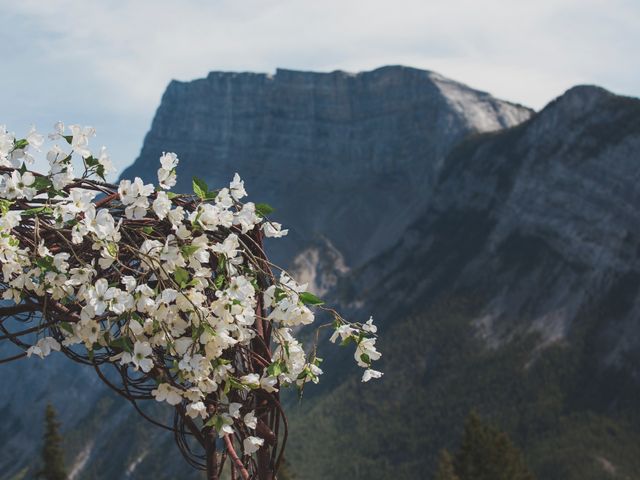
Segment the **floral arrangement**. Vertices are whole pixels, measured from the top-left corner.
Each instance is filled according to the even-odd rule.
[[[328,312],[334,321],[326,326],[335,330],[329,340],[353,345],[356,363],[364,369],[363,382],[383,375],[370,367],[381,355],[376,349],[376,328],[371,321],[351,324],[286,273],[270,263],[263,247],[263,237],[280,238],[288,231],[268,217],[274,210],[266,204],[242,203],[247,194],[243,182],[237,174],[226,188],[212,189],[202,180],[194,177],[192,194],[173,194],[179,160],[174,152],[161,155],[157,187],[138,178],[109,185],[104,178],[114,170],[105,147],[95,154],[89,148],[93,128],[57,123],[45,149],[45,137],[33,129],[22,139],[0,126],[0,247],[1,277],[0,339],[13,342],[23,351],[0,362],[35,356],[45,359],[53,350],[93,367],[102,380],[132,402],[141,414],[158,425],[137,404],[146,398],[170,404],[175,410],[174,430],[179,447],[192,466],[206,470],[209,478],[218,478],[228,457],[233,478],[274,478],[286,444],[286,419],[279,399],[280,389],[292,386],[302,390],[306,382],[318,382],[322,371],[315,347],[305,350],[295,334],[303,327],[314,323],[316,308]],[[27,168],[44,149],[49,171],[41,175]],[[108,366],[117,369],[119,382],[102,370]],[[194,452],[193,441],[201,446],[205,453]]]

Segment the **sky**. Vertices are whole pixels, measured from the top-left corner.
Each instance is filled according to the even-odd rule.
[[[33,125],[47,133],[56,121],[94,126],[99,133],[93,146],[107,145],[120,172],[137,157],[163,92],[171,79],[186,81],[203,77],[213,70],[273,72],[278,68],[320,71],[344,70],[355,72],[395,63],[431,70],[503,98],[538,109],[575,84],[597,84],[621,94],[640,96],[640,64],[637,60],[640,41],[640,0],[315,0],[0,0],[0,122],[19,135]]]

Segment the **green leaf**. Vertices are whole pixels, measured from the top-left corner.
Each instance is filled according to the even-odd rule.
[[[274,363],[270,364],[267,370],[268,375],[276,377],[280,375],[283,371],[282,365],[279,361]]]
[[[274,212],[274,208],[269,205],[265,203],[259,203],[255,205],[255,210],[256,214],[262,217],[264,217]]]
[[[303,292],[299,294],[299,298],[302,303],[306,305],[323,305],[324,303],[323,301],[311,293],[309,292]]]
[[[9,211],[10,207],[14,202],[4,199],[0,199],[0,211],[2,214],[6,214]]]
[[[219,417],[217,416],[213,416],[206,422],[204,426],[207,427],[215,427],[216,423],[217,422]]]
[[[180,195],[173,192],[166,192],[168,198],[171,200],[180,196]]]
[[[49,214],[53,212],[51,208],[44,206],[42,207],[37,207],[29,209],[26,210],[22,212],[22,216],[33,216],[40,213]]]
[[[14,140],[14,149],[17,150],[23,149],[27,147],[29,143],[28,142],[26,139],[20,139],[18,140]]]
[[[108,243],[106,247],[109,254],[113,256],[113,257],[117,257],[118,255],[118,247],[116,243]]]
[[[209,324],[205,322],[201,324],[203,325],[202,326],[203,330],[213,336],[217,335],[213,327]]]
[[[228,377],[231,384],[231,387],[237,389],[245,389],[243,388],[255,389],[259,388],[259,384],[244,384],[232,377]]]
[[[181,267],[177,267],[175,271],[174,278],[177,284],[182,288],[184,288],[189,280],[189,274],[187,270]]]
[[[56,190],[52,187],[47,189],[47,195],[49,198],[53,198],[56,196],[64,197],[68,197],[68,193],[62,190]]]
[[[204,199],[205,200],[215,200],[217,196],[218,192],[218,191],[213,190],[215,191],[208,191],[205,196]]]
[[[86,164],[90,167],[93,167],[99,165],[99,160],[92,156],[90,156],[86,158],[85,159]]]
[[[142,228],[142,229],[145,234],[152,234],[153,232],[153,228],[149,226],[146,226]]]
[[[348,336],[341,342],[340,346],[346,346],[355,340],[353,336]]]
[[[72,135],[68,135],[66,136],[62,136],[67,142],[70,146],[71,145],[73,140],[73,136]]]
[[[50,188],[52,186],[52,182],[47,177],[41,176],[36,176],[34,182],[32,186],[37,190],[41,190]]]
[[[218,260],[216,270],[220,273],[224,273],[226,270],[226,258],[222,256],[220,256],[216,259]]]
[[[225,278],[223,275],[219,275],[215,278],[214,283],[215,287],[219,290],[222,289],[223,286],[225,282]]]
[[[61,322],[60,325],[61,328],[71,334],[73,334],[74,333],[72,325],[68,322]]]
[[[287,296],[286,292],[282,289],[278,287],[276,287],[274,291],[274,299],[276,302],[280,302],[281,300]]]
[[[189,257],[195,253],[199,250],[199,246],[190,245],[186,245],[180,248],[182,253],[185,257]]]
[[[43,258],[39,258],[35,261],[37,268],[38,266],[41,270],[46,271],[52,270],[54,265],[53,258],[49,256],[47,256]]]
[[[104,165],[100,164],[95,168],[95,170],[96,174],[104,181],[106,181],[105,174],[105,169]]]
[[[209,191],[208,186],[205,181],[199,178],[194,176],[193,179],[193,190],[196,195],[203,200],[205,200]]]
[[[119,337],[119,338],[112,340],[109,344],[110,347],[119,349],[131,353],[133,350],[133,343],[129,338],[125,337]]]

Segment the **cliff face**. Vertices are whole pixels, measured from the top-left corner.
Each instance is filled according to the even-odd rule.
[[[212,185],[225,184],[237,170],[245,180],[252,198],[270,203],[277,208],[277,219],[291,228],[290,237],[274,246],[272,252],[278,261],[286,263],[322,235],[343,255],[347,266],[357,265],[396,242],[407,225],[412,222],[428,202],[432,186],[444,158],[455,144],[470,133],[496,130],[514,125],[530,117],[531,110],[499,100],[433,73],[405,67],[385,67],[374,71],[355,74],[342,72],[318,73],[278,70],[275,75],[213,72],[206,78],[186,83],[172,82],[165,93],[139,158],[122,176],[154,179],[158,158],[163,150],[174,150],[181,159],[178,190],[190,191],[192,175],[202,177]]]

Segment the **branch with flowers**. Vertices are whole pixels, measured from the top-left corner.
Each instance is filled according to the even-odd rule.
[[[355,361],[364,369],[363,382],[383,375],[370,367],[381,355],[376,349],[376,328],[372,322],[350,323],[267,259],[263,243],[265,237],[279,238],[287,234],[280,224],[270,220],[271,206],[242,201],[246,196],[244,184],[237,173],[228,187],[213,190],[203,181],[194,177],[192,194],[177,194],[170,191],[176,183],[177,156],[172,152],[161,155],[157,188],[137,178],[110,185],[104,178],[114,170],[104,146],[95,156],[88,147],[94,129],[57,123],[45,155],[50,167],[45,175],[26,168],[45,147],[45,137],[32,129],[23,139],[0,127],[0,257],[1,267],[0,339],[18,346],[18,353],[0,359],[0,364],[32,356],[43,358],[58,350],[72,360],[91,366],[104,382],[131,402],[140,414],[153,423],[174,433],[179,449],[191,466],[207,471],[207,480],[218,479],[226,462],[233,478],[275,480],[287,440],[287,420],[280,401],[280,389],[291,387],[302,389],[307,382],[317,383],[322,372],[314,345],[306,350],[296,336],[301,327],[314,324],[316,308],[330,313],[334,321],[326,326],[335,329],[330,341],[355,345]],[[174,407],[174,423],[170,426],[150,417],[139,402],[154,399]]]

